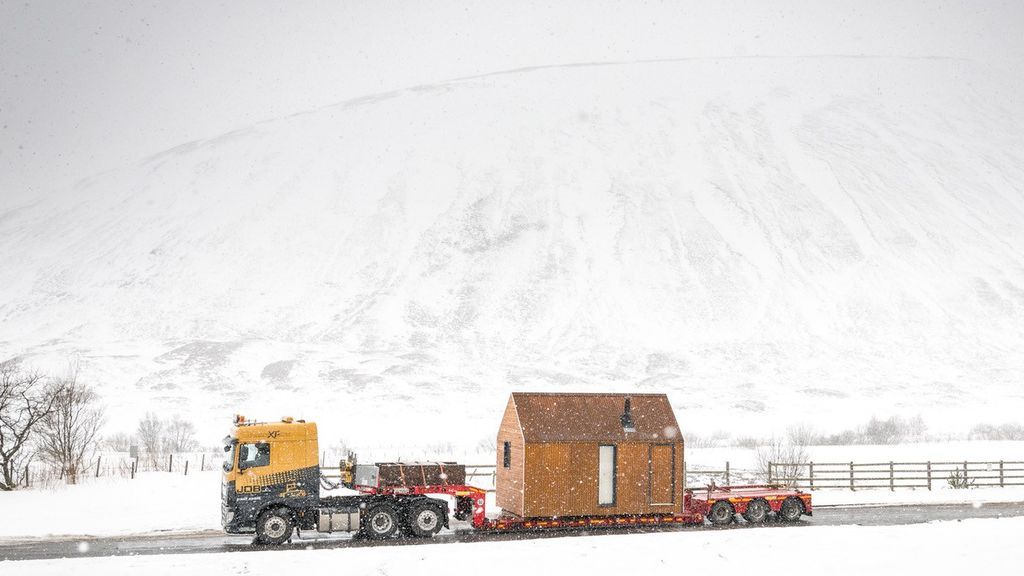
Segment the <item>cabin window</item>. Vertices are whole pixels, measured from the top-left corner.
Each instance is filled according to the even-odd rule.
[[[510,468],[512,456],[511,451],[511,442],[505,441],[503,444],[503,468]]]
[[[616,446],[612,445],[601,445],[599,448],[598,491],[599,505],[604,506],[614,506],[616,499],[616,487],[615,483],[616,469]]]
[[[266,466],[270,464],[270,445],[266,443],[254,443],[250,444],[241,444],[239,447],[239,471],[249,468]]]

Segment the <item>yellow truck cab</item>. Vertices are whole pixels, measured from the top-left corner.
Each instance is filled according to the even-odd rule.
[[[254,533],[257,543],[280,544],[290,539],[294,529],[307,529],[322,532],[360,532],[371,538],[388,538],[400,530],[414,536],[429,537],[448,524],[448,505],[445,501],[418,495],[391,495],[361,494],[321,497],[321,472],[318,460],[319,451],[316,424],[284,417],[280,422],[267,423],[249,422],[242,416],[236,416],[232,431],[224,440],[225,461],[223,467],[222,496],[222,525],[227,533],[238,534]]]

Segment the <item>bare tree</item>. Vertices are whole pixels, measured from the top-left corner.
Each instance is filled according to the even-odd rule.
[[[53,412],[56,399],[54,388],[47,386],[43,376],[36,372],[24,372],[15,361],[0,362],[0,490],[12,490],[21,480],[22,471],[33,456],[33,437],[43,421]]]
[[[148,412],[145,417],[139,422],[136,435],[141,447],[150,463],[155,469],[158,465],[163,446],[164,430],[164,423],[157,415]]]
[[[183,420],[177,414],[165,424],[166,433],[164,444],[167,451],[172,453],[189,452],[195,450],[198,444],[195,438],[195,427],[191,422]]]
[[[40,432],[40,452],[43,457],[63,471],[69,483],[75,484],[87,458],[94,449],[103,420],[103,410],[98,403],[98,397],[91,387],[78,381],[77,372],[72,372],[69,376],[55,383],[55,408],[42,421]]]

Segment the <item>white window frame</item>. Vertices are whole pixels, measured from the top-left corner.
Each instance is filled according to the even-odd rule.
[[[614,445],[599,445],[598,464],[598,506],[615,506],[616,502],[617,447]]]

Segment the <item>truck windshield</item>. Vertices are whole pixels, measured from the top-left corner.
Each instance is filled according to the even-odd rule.
[[[237,444],[233,441],[227,440],[224,450],[225,454],[223,466],[224,472],[230,472],[234,464],[234,458]]]

